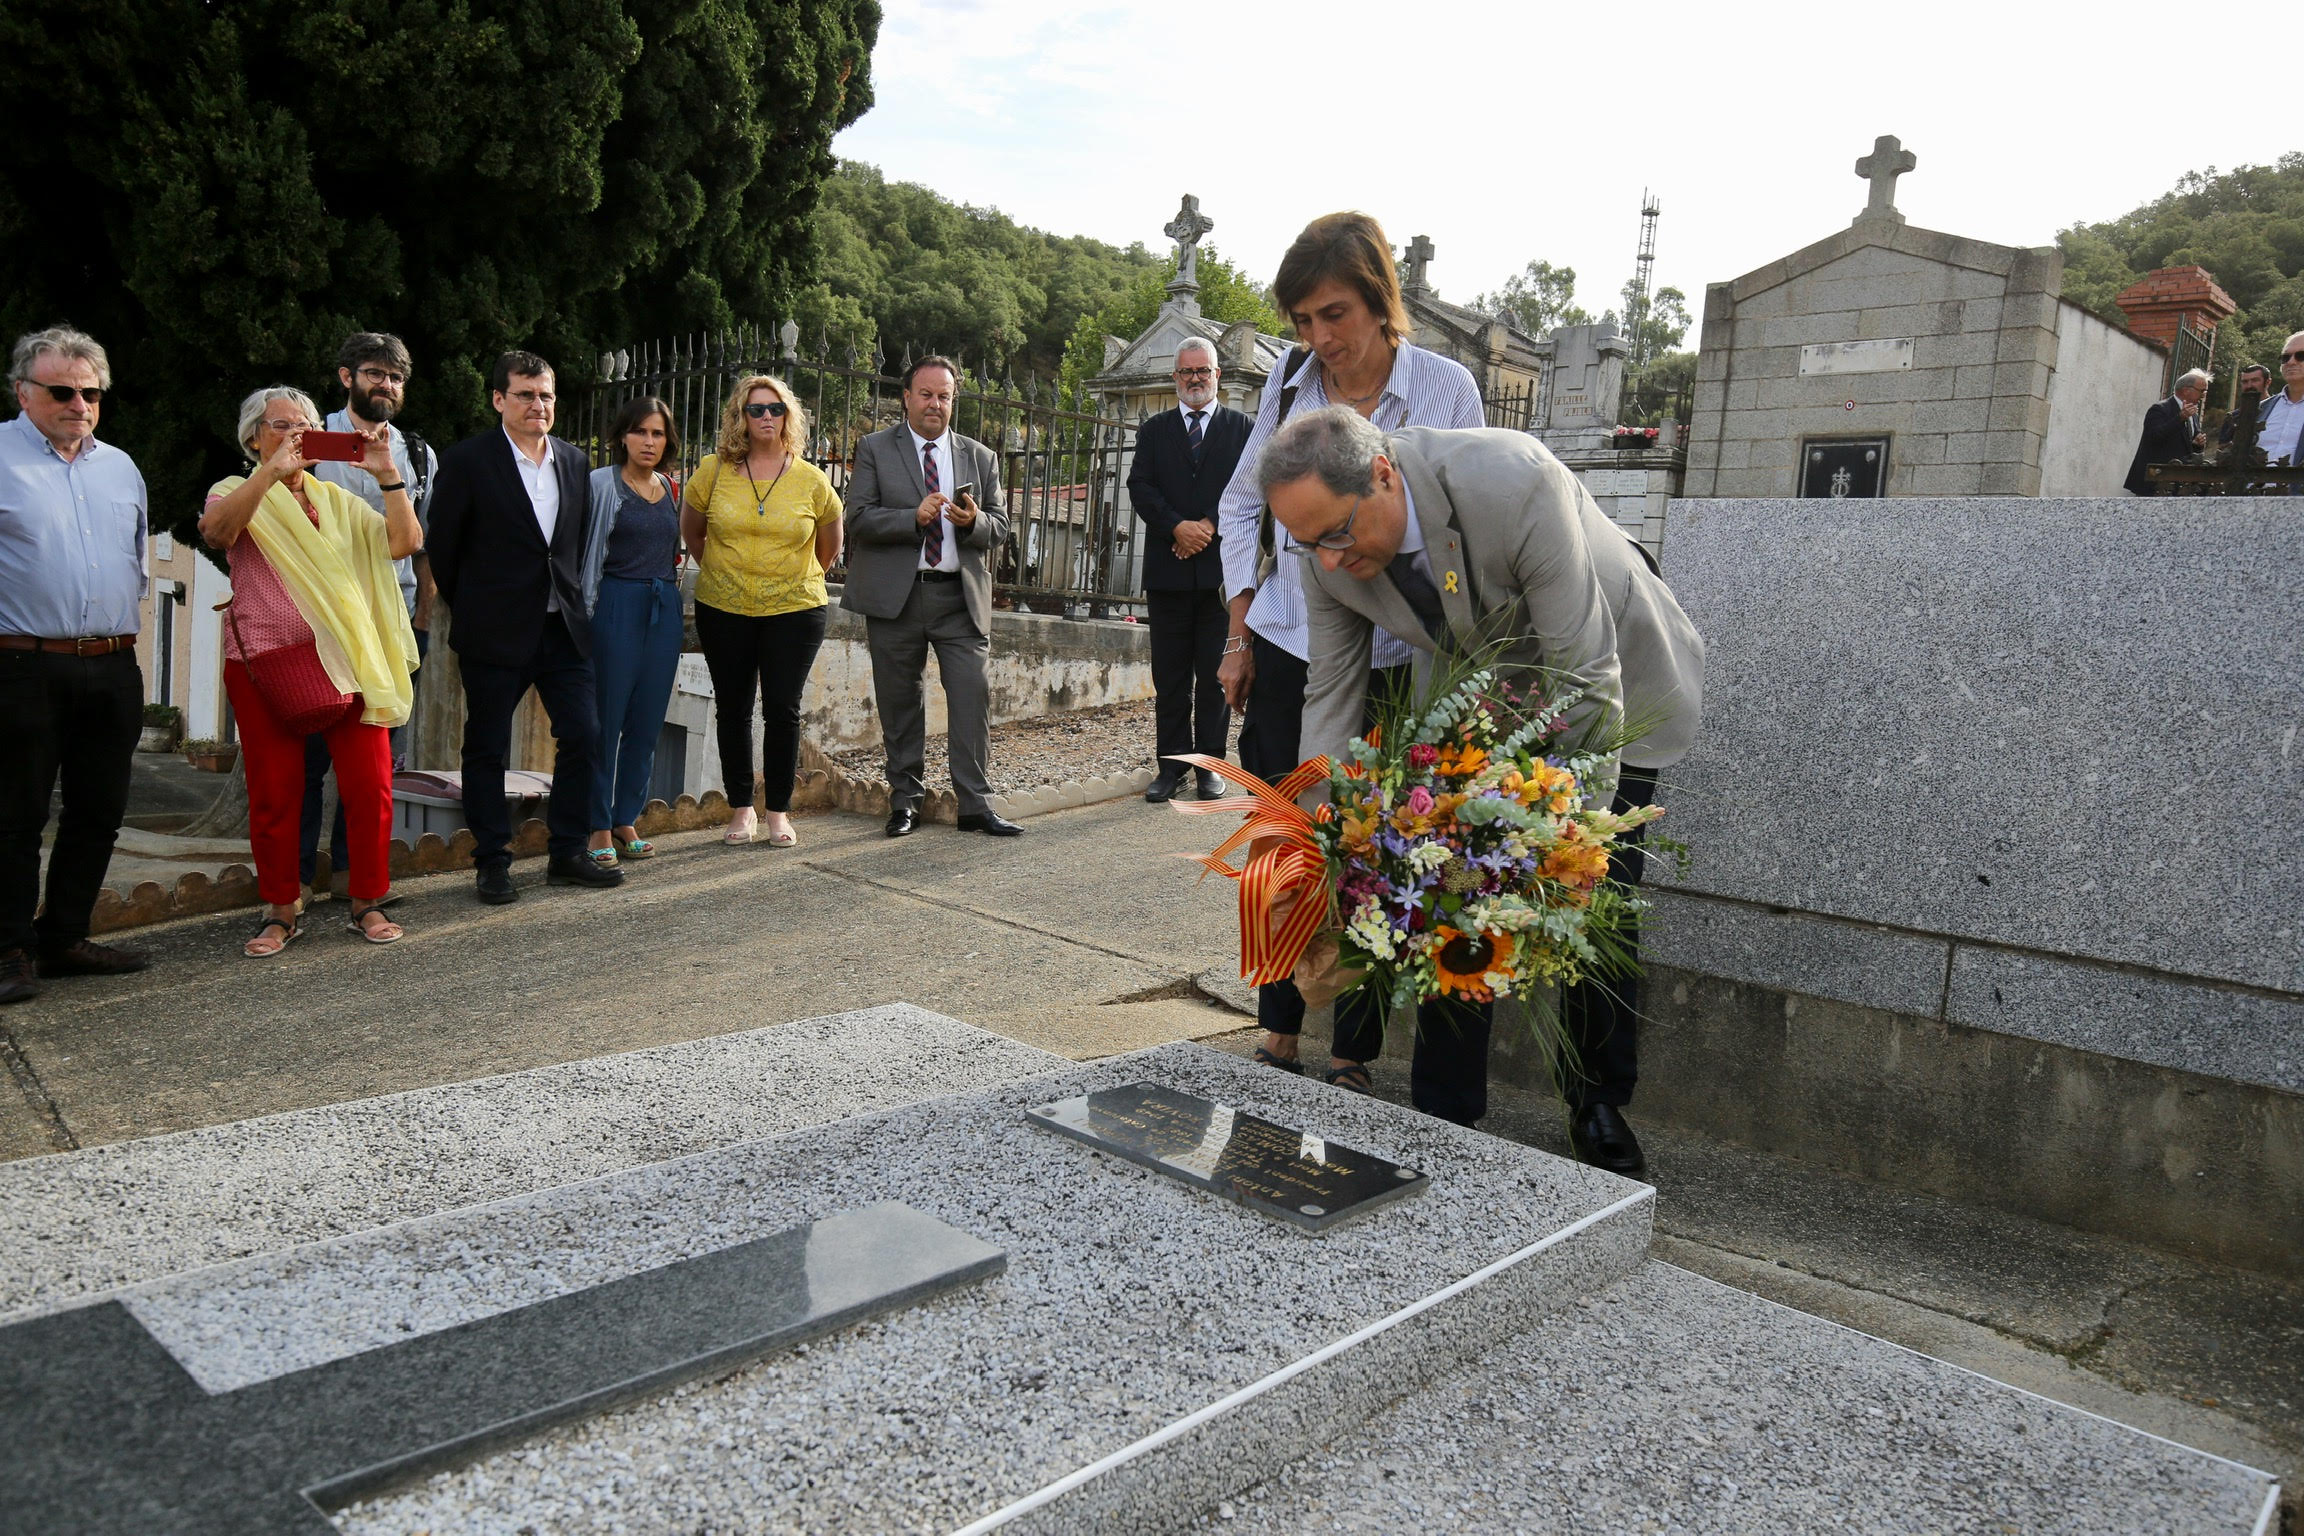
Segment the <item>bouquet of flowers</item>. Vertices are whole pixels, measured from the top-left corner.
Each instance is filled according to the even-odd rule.
[[[1627,833],[1662,814],[1659,806],[1619,813],[1586,802],[1587,789],[1612,763],[1616,745],[1568,747],[1563,716],[1575,695],[1515,694],[1490,667],[1479,666],[1436,687],[1432,702],[1396,708],[1338,764],[1314,758],[1273,787],[1213,759],[1189,759],[1243,783],[1250,795],[1177,807],[1188,814],[1246,809],[1244,825],[1201,863],[1238,882],[1244,976],[1262,984],[1294,975],[1315,1004],[1354,986],[1371,986],[1390,1010],[1435,997],[1480,1002],[1537,997],[1552,986],[1625,971],[1632,964],[1624,934],[1645,903],[1609,879],[1610,856]],[[1297,800],[1324,782],[1326,798],[1307,814]],[[1245,843],[1250,857],[1237,869],[1227,861]]]

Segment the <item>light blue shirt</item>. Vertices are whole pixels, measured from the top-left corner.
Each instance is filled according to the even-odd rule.
[[[1254,472],[1264,444],[1276,430],[1284,359],[1266,382],[1255,423],[1233,477],[1220,500],[1218,516],[1227,595],[1255,588],[1246,621],[1250,629],[1300,659],[1308,659],[1309,635],[1307,615],[1293,542],[1284,529],[1274,527],[1280,555],[1270,578],[1257,587],[1258,527],[1262,503]],[[1369,420],[1385,432],[1408,426],[1475,428],[1487,425],[1476,382],[1462,364],[1404,342]],[[1291,416],[1328,406],[1321,363],[1313,356],[1300,368]],[[1409,661],[1414,653],[1408,643],[1379,629],[1372,643],[1371,664],[1380,669]]]
[[[416,475],[407,441],[398,427],[387,424],[388,440],[399,478],[414,493],[419,478],[424,482],[424,494],[414,507],[421,529],[428,533],[429,505],[438,458],[426,444],[426,473]],[[309,471],[314,477],[342,486],[369,504],[380,515],[384,515],[384,495],[375,478],[359,465],[337,461],[323,461]],[[394,562],[405,605],[412,618],[415,613],[418,585],[411,555]],[[331,413],[325,420],[326,431],[360,431],[347,409]]]
[[[126,452],[90,438],[68,462],[26,416],[0,423],[0,633],[56,639],[135,635],[141,628],[140,604],[147,583],[147,494],[144,479]]]

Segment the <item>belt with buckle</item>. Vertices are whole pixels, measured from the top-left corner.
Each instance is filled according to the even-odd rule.
[[[917,572],[917,580],[921,582],[953,582],[961,579],[960,572],[948,572],[939,570],[923,569]]]
[[[0,635],[0,649],[31,651],[83,656],[105,655],[135,646],[138,636],[131,635],[61,639],[16,635]]]

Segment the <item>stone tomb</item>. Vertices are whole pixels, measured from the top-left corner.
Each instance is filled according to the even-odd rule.
[[[0,1322],[131,1312],[205,1384],[254,1391],[404,1340],[442,1337],[643,1277],[891,1199],[1009,1259],[1006,1271],[748,1366],[553,1427],[412,1485],[374,1491],[335,1513],[349,1533],[662,1530],[1177,1530],[1229,1498],[1266,1529],[1508,1529],[1601,1523],[1737,1531],[1884,1528],[2250,1532],[2275,1492],[2262,1474],[2135,1433],[1647,1262],[1651,1189],[1189,1044],[1077,1067],[913,1009],[891,1008],[0,1167]],[[1048,1135],[1029,1109],[1145,1083],[1219,1102],[1426,1173],[1428,1187],[1313,1240],[1185,1183]],[[476,1185],[529,1181],[556,1158],[597,1176],[469,1206]],[[913,1085],[974,1083],[952,1096],[890,1105],[889,1071]],[[418,1211],[431,1189],[430,1212],[360,1231],[362,1210]],[[225,1231],[237,1262],[186,1270]],[[687,1154],[641,1165],[652,1142],[634,1104],[657,1108],[653,1147]],[[600,1096],[612,1083],[647,1084],[649,1097],[616,1096],[609,1128]],[[756,1139],[744,1128],[781,1117],[795,1129]]]

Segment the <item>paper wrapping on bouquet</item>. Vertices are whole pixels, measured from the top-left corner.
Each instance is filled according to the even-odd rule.
[[[1238,884],[1243,978],[1261,986],[1288,979],[1314,936],[1328,922],[1331,903],[1326,857],[1312,835],[1313,817],[1296,804],[1297,797],[1329,777],[1332,762],[1326,755],[1300,764],[1275,787],[1219,758],[1196,754],[1169,758],[1222,776],[1250,791],[1212,801],[1170,802],[1181,814],[1244,813],[1243,825],[1208,855],[1185,855]],[[1231,854],[1245,845],[1249,851],[1244,865],[1236,870],[1227,862]]]

